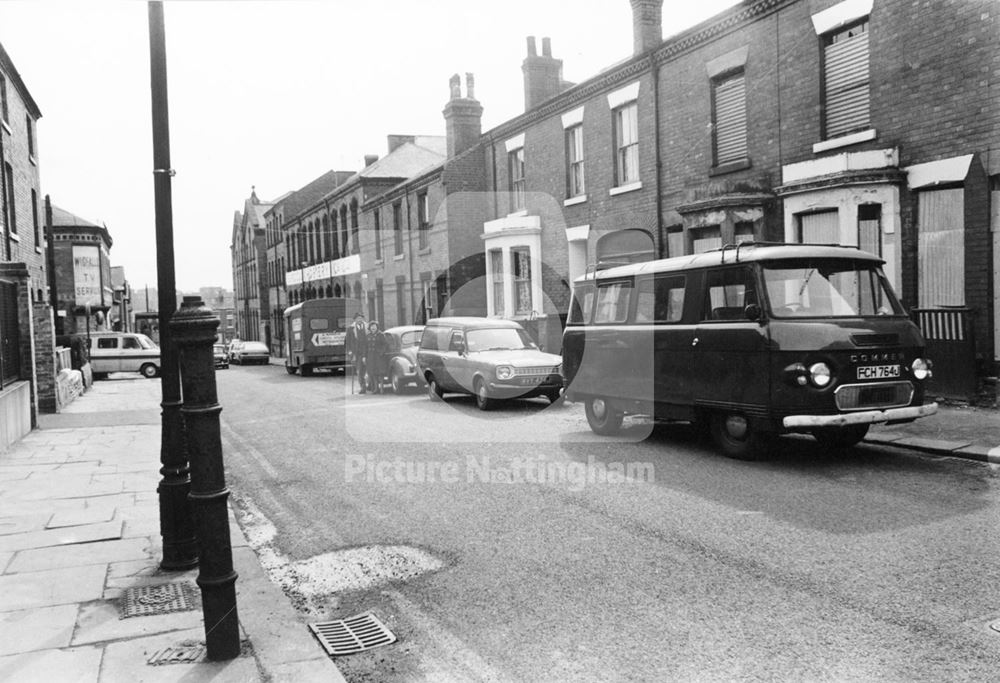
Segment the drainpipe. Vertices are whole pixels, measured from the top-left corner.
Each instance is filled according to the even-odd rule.
[[[662,205],[661,182],[662,166],[660,142],[659,114],[660,110],[659,99],[659,67],[654,57],[655,52],[651,52],[649,56],[650,70],[653,82],[654,130],[655,178],[655,196],[656,226],[655,241],[658,245],[657,252],[659,257],[663,258],[664,248],[662,230]]]
[[[5,261],[11,261],[11,246],[9,218],[7,192],[7,184],[4,159],[5,160],[3,140],[3,135],[0,131],[0,216],[4,221],[4,227]]]
[[[408,282],[408,291],[411,314],[411,319],[416,320],[413,292],[413,266],[414,254],[412,246],[412,238],[409,191],[409,187],[407,187],[404,194],[406,209],[407,242],[409,251],[408,262],[409,277]]]

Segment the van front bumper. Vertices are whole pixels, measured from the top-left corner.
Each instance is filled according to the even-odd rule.
[[[824,427],[842,427],[854,425],[908,422],[935,414],[938,408],[938,403],[930,403],[919,406],[912,406],[882,410],[872,410],[838,414],[834,415],[795,415],[783,417],[782,426],[790,431],[798,431]]]

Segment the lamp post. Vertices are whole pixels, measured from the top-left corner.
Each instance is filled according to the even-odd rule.
[[[170,164],[169,130],[164,23],[162,1],[152,0],[148,4],[150,44],[154,178],[159,332],[161,352],[161,480],[158,487],[162,544],[161,568],[165,570],[182,570],[197,566],[198,558],[194,527],[188,499],[190,487],[190,472],[185,441],[177,351],[168,322],[177,307],[175,281],[172,218],[171,178],[174,173]]]

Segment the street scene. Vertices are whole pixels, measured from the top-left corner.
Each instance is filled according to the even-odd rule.
[[[655,0],[573,5],[515,0],[491,12],[453,0],[413,3],[74,3],[0,2],[0,596],[0,681],[123,681],[948,681],[993,680],[1000,660],[1000,598],[996,597],[1000,468],[1000,12],[995,0],[711,0],[686,8]]]

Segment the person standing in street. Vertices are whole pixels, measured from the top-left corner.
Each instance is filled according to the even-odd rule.
[[[363,313],[359,310],[355,315],[353,323],[346,333],[345,344],[349,359],[352,363],[354,375],[357,379],[360,385],[359,393],[366,394],[365,379],[365,363],[368,351],[368,340],[367,329]]]
[[[366,368],[370,382],[370,390],[374,393],[378,394],[382,393],[383,382],[386,374],[385,359],[387,348],[387,343],[377,321],[370,321],[368,328],[368,356],[366,362]]]

